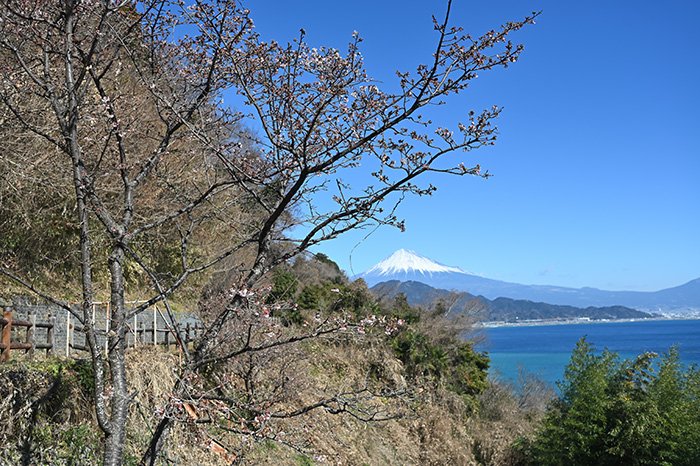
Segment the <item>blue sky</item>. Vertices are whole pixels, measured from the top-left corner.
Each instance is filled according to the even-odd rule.
[[[647,1],[478,1],[454,0],[453,23],[475,35],[536,10],[543,12],[537,23],[513,37],[527,47],[520,61],[508,69],[482,74],[470,90],[437,111],[433,119],[451,128],[471,109],[479,110],[496,104],[505,108],[499,120],[500,136],[495,147],[471,152],[467,161],[480,164],[494,175],[491,179],[439,177],[434,180],[440,189],[432,197],[411,199],[398,211],[408,225],[405,233],[385,227],[363,240],[366,232],[352,233],[319,247],[349,273],[359,273],[401,247],[488,277],[517,282],[611,289],[652,290],[677,285],[700,276],[700,66],[698,59],[700,3],[692,1],[655,2]],[[344,49],[354,29],[364,37],[362,50],[370,75],[392,87],[395,69],[408,70],[429,59],[435,42],[430,14],[440,15],[445,7],[440,1],[357,0],[350,2],[312,0],[282,1],[247,2],[257,28],[264,38],[286,42],[305,28],[309,44]]]

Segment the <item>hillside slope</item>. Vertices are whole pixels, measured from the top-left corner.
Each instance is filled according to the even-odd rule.
[[[171,414],[181,419],[170,434],[165,450],[169,464],[225,466],[237,460],[241,464],[272,465],[452,465],[505,464],[495,459],[509,455],[509,443],[518,436],[531,433],[533,420],[484,420],[469,411],[461,397],[434,384],[422,383],[421,390],[406,398],[391,400],[381,407],[391,418],[383,421],[361,420],[362,413],[334,413],[325,409],[313,410],[304,416],[282,421],[275,430],[264,430],[253,436],[240,436],[234,432],[214,435],[202,405]],[[43,362],[16,362],[0,366],[0,394],[5,402],[0,405],[0,422],[13,428],[0,431],[0,440],[5,446],[0,453],[0,464],[40,464],[86,466],[100,463],[99,432],[89,406],[90,390],[87,364],[59,359],[51,359]],[[328,392],[348,389],[366,383],[368,374],[374,374],[374,380],[400,391],[411,388],[405,369],[388,348],[371,345],[314,343],[303,347],[295,378],[290,382],[287,405],[291,407],[312,402],[320,395],[319,386]],[[160,409],[169,399],[178,357],[175,353],[144,347],[129,351],[127,363],[133,377],[130,388],[136,395],[134,409],[130,412],[126,456],[127,464],[137,464],[149,433],[148,422],[160,415]],[[489,405],[489,413],[510,411],[508,397],[501,394],[497,405]],[[475,454],[488,454],[492,461],[478,463]],[[274,367],[270,367],[266,376],[273,376]]]

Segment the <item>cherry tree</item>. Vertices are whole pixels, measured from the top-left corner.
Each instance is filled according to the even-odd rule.
[[[121,464],[126,436],[126,422],[131,399],[125,366],[126,339],[129,319],[150,306],[161,303],[170,311],[170,298],[198,274],[226,263],[230,279],[225,291],[200,312],[207,329],[193,350],[183,344],[184,361],[173,399],[181,399],[202,370],[345,329],[349,323],[325,318],[294,334],[259,330],[267,325],[248,321],[241,316],[259,313],[260,282],[267,272],[318,244],[355,229],[377,224],[405,228],[396,209],[405,195],[429,196],[437,188],[422,181],[425,174],[489,176],[477,163],[445,157],[495,143],[498,107],[468,114],[452,130],[423,118],[420,110],[467,89],[479,73],[515,63],[524,48],[509,41],[510,34],[535,20],[536,14],[475,37],[450,24],[452,0],[447,0],[444,18],[433,20],[436,41],[433,56],[415,70],[396,72],[397,92],[382,90],[366,71],[360,51],[361,37],[354,33],[346,50],[309,46],[302,31],[289,45],[265,40],[256,32],[249,11],[233,0],[180,2],[167,0],[50,0],[42,2],[0,0],[0,113],[18,134],[16,155],[3,155],[29,180],[38,173],[74,200],[73,218],[80,273],[80,310],[39,286],[9,259],[0,263],[0,275],[73,313],[84,327],[94,369],[96,417],[105,437],[104,464]],[[153,464],[176,417],[166,406],[142,462]],[[128,270],[139,270],[152,294],[140,306],[126,306]],[[91,310],[98,293],[108,294],[112,312],[108,332],[96,329]],[[246,104],[242,112],[219,104],[224,92],[238,92]],[[166,245],[177,259],[164,270],[154,258]],[[351,185],[343,179],[362,179],[353,173],[365,174],[365,185]],[[253,119],[260,130],[257,134],[241,129]],[[328,408],[341,393],[313,405]],[[97,342],[100,335],[108,339],[108,352]],[[206,242],[214,234],[220,242]],[[157,252],[146,246],[157,242]]]

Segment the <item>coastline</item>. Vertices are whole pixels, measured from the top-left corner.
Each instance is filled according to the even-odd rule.
[[[685,316],[666,316],[660,315],[647,318],[611,319],[596,319],[584,318],[562,319],[542,319],[524,320],[516,322],[498,321],[494,321],[478,322],[474,324],[474,328],[489,328],[512,327],[552,326],[557,325],[603,324],[610,323],[623,323],[636,322],[661,321],[700,320],[700,315],[696,314]]]

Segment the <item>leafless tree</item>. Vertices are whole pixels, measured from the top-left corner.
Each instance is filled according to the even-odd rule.
[[[95,412],[105,437],[104,464],[121,464],[127,415],[131,400],[124,363],[127,323],[134,314],[161,301],[169,310],[169,298],[196,274],[237,256],[223,305],[203,312],[208,330],[192,352],[183,345],[185,360],[176,396],[188,389],[187,381],[205,368],[339,330],[338,322],[321,321],[303,333],[258,340],[237,326],[266,272],[313,246],[347,232],[371,225],[404,226],[395,209],[406,195],[429,195],[437,188],[419,182],[425,173],[488,176],[478,164],[452,163],[444,156],[494,143],[497,134],[493,122],[501,110],[496,107],[470,115],[453,131],[423,119],[419,110],[466,89],[479,72],[515,63],[523,48],[508,41],[509,34],[532,22],[536,14],[474,38],[449,24],[452,1],[448,0],[444,20],[434,19],[436,46],[431,61],[412,72],[397,72],[399,92],[382,91],[366,72],[359,49],[361,38],[354,33],[346,51],[308,46],[302,33],[290,45],[264,41],[256,32],[247,10],[234,0],[180,2],[165,0],[130,1],[100,0],[0,0],[0,106],[3,122],[11,122],[22,137],[16,141],[20,175],[34,169],[33,158],[59,175],[55,185],[69,188],[75,231],[82,294],[80,311],[35,284],[9,261],[0,265],[0,274],[73,313],[85,327],[95,375]],[[91,311],[97,292],[108,292],[112,311],[106,352],[99,346]],[[144,304],[130,310],[125,304],[127,269],[137,269],[149,280],[152,294]],[[146,245],[162,236],[175,252],[177,262],[164,272]],[[164,412],[143,462],[153,464],[173,418]],[[238,91],[251,113],[240,113],[219,104],[223,92]],[[250,118],[262,129],[256,137],[237,130]],[[351,185],[343,180],[355,173],[367,183]],[[214,244],[205,241],[214,232],[225,240]],[[332,397],[321,403],[326,407],[339,400]],[[1,156],[12,163],[13,153]]]

